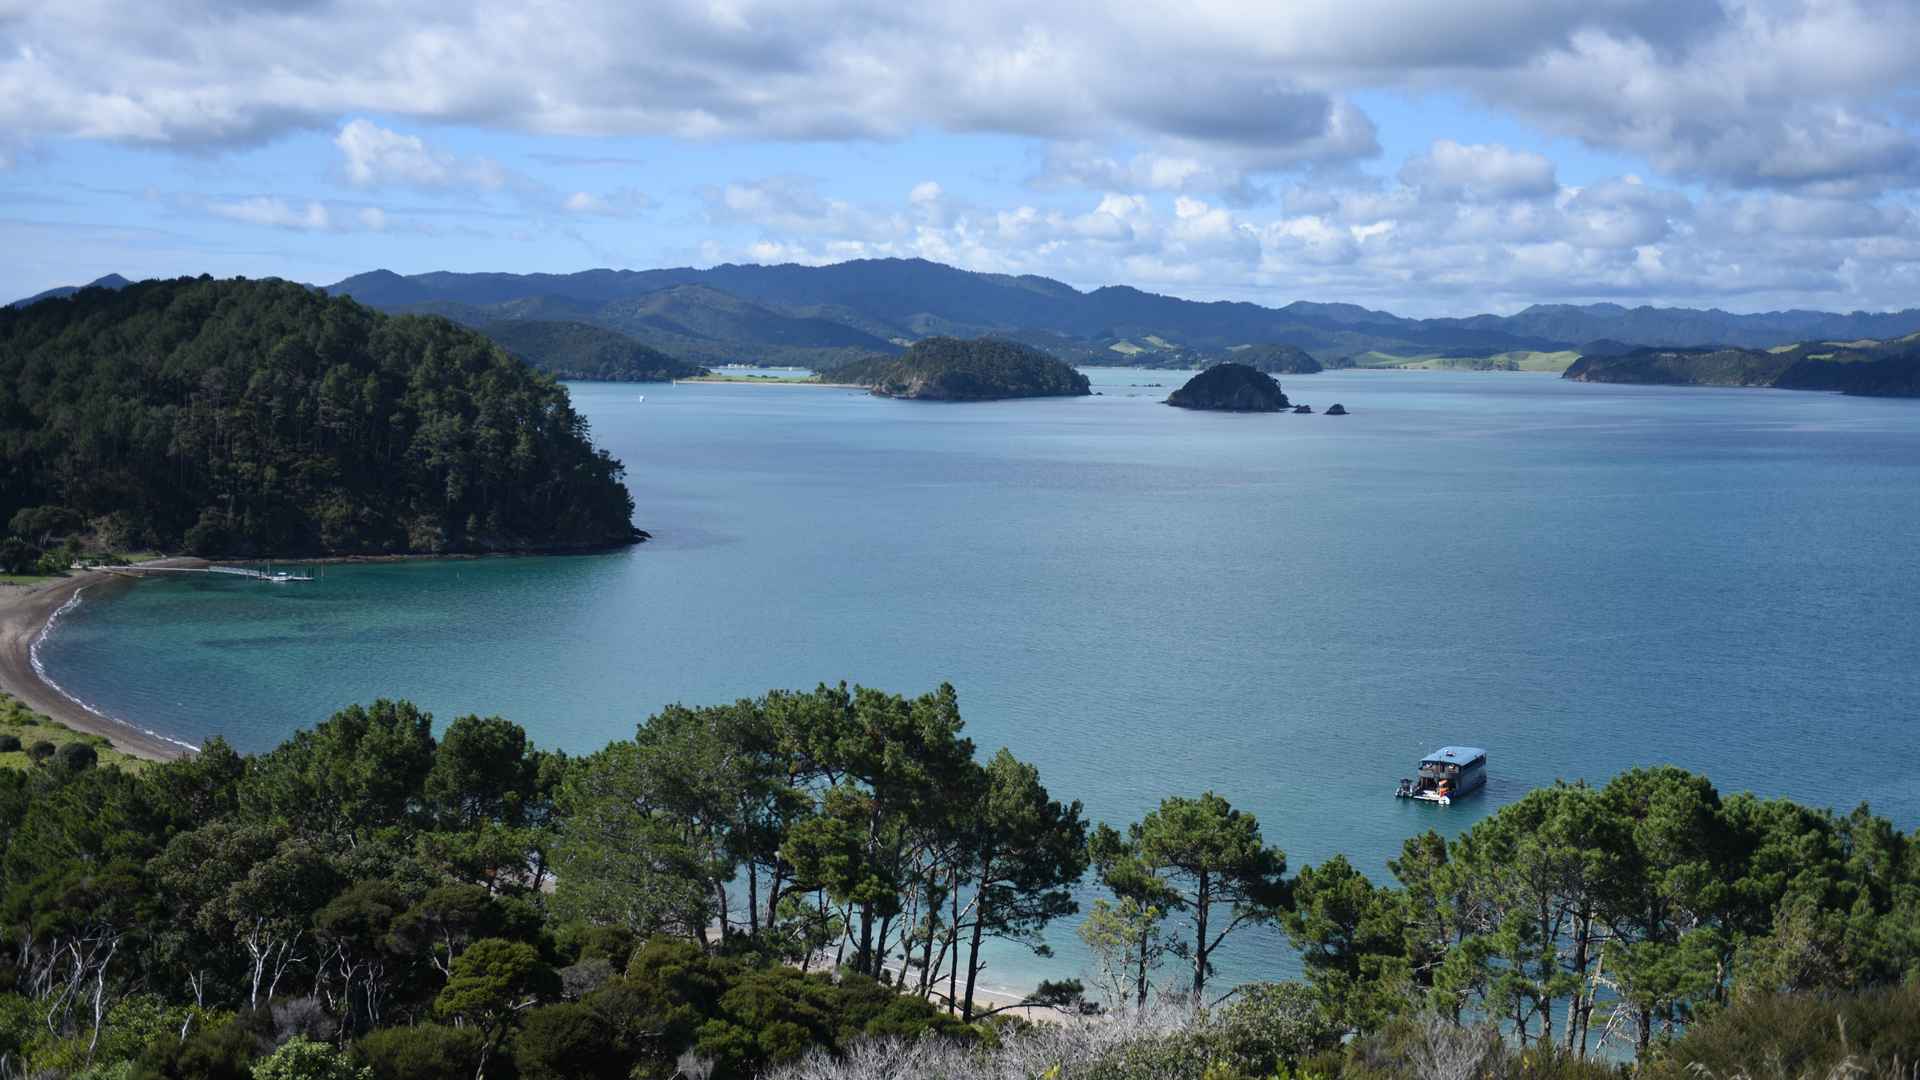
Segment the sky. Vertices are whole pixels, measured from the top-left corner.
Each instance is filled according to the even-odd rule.
[[[458,2],[0,0],[0,300],[103,276],[274,275],[324,285],[369,269],[535,272],[917,256],[980,271],[1044,274],[1084,289],[1116,283],[1197,299],[1352,302],[1409,315],[1508,313],[1533,303],[1594,302],[1770,309],[1887,310],[1920,306],[1920,2],[1912,0],[1139,0],[1113,4],[984,0]]]

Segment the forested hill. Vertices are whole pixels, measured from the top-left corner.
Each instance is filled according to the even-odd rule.
[[[1563,375],[1575,381],[1674,385],[1755,387],[1831,391],[1864,396],[1920,396],[1920,333],[1889,341],[1813,342],[1768,350],[1728,348],[1683,350],[1642,348],[1613,354],[1610,350],[1583,355]]]
[[[1018,343],[986,338],[967,341],[937,336],[916,343],[901,357],[877,356],[821,371],[822,381],[864,386],[881,396],[929,400],[970,401],[1045,396],[1073,396],[1090,394],[1090,380],[1065,362]]]
[[[102,544],[235,556],[560,550],[630,543],[637,538],[621,464],[594,448],[564,389],[478,334],[437,318],[391,316],[287,282],[198,278],[99,289],[0,313],[0,521],[29,506],[59,506],[85,520]]]
[[[708,370],[700,365],[676,359],[620,333],[580,322],[536,320],[504,320],[483,325],[479,331],[534,367],[559,379],[617,381],[665,381],[707,374]]]

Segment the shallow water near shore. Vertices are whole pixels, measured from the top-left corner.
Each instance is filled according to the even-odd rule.
[[[1846,809],[1866,800],[1908,831],[1920,824],[1920,667],[1911,658],[1920,603],[1920,403],[1786,392],[1593,386],[1522,374],[1335,372],[1281,380],[1296,400],[1351,409],[1349,417],[1191,413],[1158,404],[1185,373],[1089,368],[1101,397],[963,405],[890,401],[847,391],[781,386],[574,384],[598,443],[626,462],[649,545],[597,556],[329,566],[313,584],[160,580],[67,613],[39,653],[51,677],[99,709],[171,736],[262,750],[352,701],[408,696],[444,719],[474,711],[517,719],[542,743],[584,752],[623,736],[655,709],[843,679],[912,694],[950,680],[983,754],[1003,745],[1038,765],[1051,791],[1121,825],[1169,794],[1215,790],[1253,812],[1296,867],[1342,851],[1378,879],[1404,839],[1432,825],[1450,834],[1533,787],[1670,761],[1709,774],[1724,793],[1745,789]],[[1393,785],[1427,749],[1452,741],[1490,748],[1490,786],[1447,809],[1392,799]],[[1062,924],[1050,963],[1002,953],[985,978],[1002,985],[1078,975],[1085,956]],[[1273,977],[1295,970],[1275,935],[1222,951],[1225,978]]]

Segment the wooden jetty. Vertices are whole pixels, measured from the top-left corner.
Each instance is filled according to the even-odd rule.
[[[223,574],[274,583],[305,582],[315,580],[311,574],[296,574],[283,571],[265,571],[241,567],[222,566],[192,567],[166,567],[133,565],[127,566],[97,567],[111,573],[137,577],[146,574],[179,573]]]

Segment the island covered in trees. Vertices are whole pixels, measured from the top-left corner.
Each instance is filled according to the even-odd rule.
[[[1675,766],[1631,770],[1598,787],[1562,783],[1530,792],[1449,839],[1426,831],[1372,877],[1339,855],[1295,871],[1263,823],[1218,792],[1169,796],[1134,823],[1094,823],[1010,752],[977,753],[950,685],[913,698],[842,684],[656,713],[625,738],[582,757],[539,748],[510,720],[465,715],[444,725],[402,700],[348,708],[261,755],[240,755],[216,739],[186,760],[138,764],[42,746],[0,755],[0,1076],[77,1080],[612,1080],[630,1078],[1205,1080],[1467,1078],[1607,1080],[1630,1058],[1649,1080],[1718,1076],[1902,1076],[1920,1047],[1920,841],[1864,809],[1844,814],[1717,789]],[[1012,1000],[980,989],[989,944],[1046,955],[1049,927],[1077,914],[1088,967]],[[1217,963],[1262,925],[1279,930],[1301,955],[1301,979],[1221,987]]]
[[[1242,412],[1280,412],[1291,408],[1290,402],[1277,381],[1267,374],[1240,363],[1222,363],[1196,374],[1166,399],[1167,404],[1186,409]]]
[[[60,519],[101,548],[181,550],[220,556],[301,556],[587,549],[636,542],[622,464],[590,445],[587,422],[572,408],[566,390],[479,334],[437,317],[396,317],[292,283],[201,278],[95,288],[0,314],[0,521]]]
[[[944,401],[977,401],[1044,396],[1084,396],[1091,393],[1089,379],[1069,364],[1031,347],[995,338],[964,339],[935,337],[916,342],[901,356],[872,356],[819,371],[819,381],[867,387],[878,396]]]

